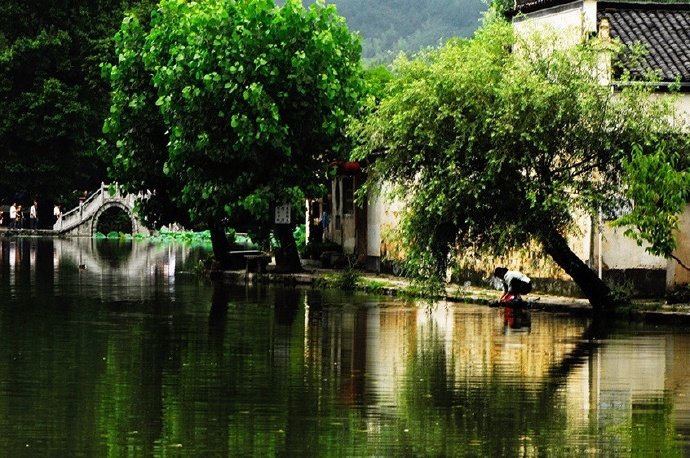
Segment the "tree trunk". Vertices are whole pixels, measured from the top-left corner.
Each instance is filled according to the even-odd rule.
[[[556,263],[570,276],[581,289],[596,313],[607,312],[612,312],[615,308],[615,304],[611,296],[611,290],[569,247],[565,238],[555,230],[542,236],[541,242],[547,254],[551,256]]]
[[[224,226],[213,223],[209,223],[209,228],[214,256],[217,264],[217,268],[224,269],[229,266],[229,252],[231,248],[230,244],[227,239]]]
[[[282,272],[301,272],[302,268],[300,259],[293,233],[290,225],[278,224],[275,228],[275,234],[280,244],[279,253],[276,254],[276,270]]]

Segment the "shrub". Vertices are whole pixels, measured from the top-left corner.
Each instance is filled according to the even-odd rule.
[[[668,291],[666,295],[666,300],[667,304],[671,304],[690,303],[690,284],[684,284],[676,287]]]

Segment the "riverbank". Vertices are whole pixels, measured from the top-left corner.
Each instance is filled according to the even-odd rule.
[[[25,228],[15,229],[7,227],[0,227],[0,237],[53,237],[58,235],[58,233],[51,229],[33,229]]]
[[[339,270],[321,268],[313,265],[306,265],[303,273],[278,273],[269,269],[266,273],[248,273],[244,270],[230,271],[212,271],[210,277],[233,283],[269,283],[311,287],[333,287],[342,280],[343,271]],[[680,304],[668,305],[662,297],[657,299],[634,300],[630,306],[622,308],[617,314],[621,318],[655,324],[690,325],[690,304]],[[350,289],[383,295],[403,297],[419,297],[419,292],[411,282],[404,278],[386,274],[357,271],[348,280]],[[588,300],[581,298],[543,294],[536,290],[526,297],[531,306],[532,310],[553,313],[564,313],[581,316],[590,316],[594,313]],[[500,292],[485,285],[467,285],[448,284],[444,295],[439,300],[454,303],[468,303],[490,305],[498,299]]]

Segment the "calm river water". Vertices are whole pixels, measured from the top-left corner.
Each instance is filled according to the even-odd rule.
[[[200,253],[184,246],[128,242],[1,238],[0,249],[0,455],[5,456],[483,456],[687,456],[690,451],[690,334],[686,330],[632,325],[594,327],[585,319],[535,312],[527,316],[481,306],[457,304],[428,305],[400,299],[308,289],[232,286],[216,287],[191,273]]]

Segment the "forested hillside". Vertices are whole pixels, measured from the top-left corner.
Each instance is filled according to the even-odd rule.
[[[484,0],[328,0],[328,3],[335,4],[340,14],[346,18],[350,29],[360,32],[363,38],[363,58],[369,61],[379,62],[392,60],[400,51],[411,53],[428,46],[435,46],[453,36],[469,37],[478,28],[481,13],[488,8]],[[312,4],[315,0],[305,0],[305,4]]]

